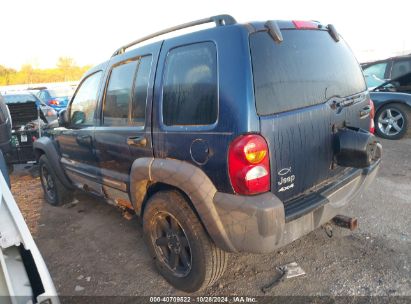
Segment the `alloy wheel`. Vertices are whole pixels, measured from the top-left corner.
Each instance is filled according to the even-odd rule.
[[[388,108],[381,112],[381,113],[378,118],[378,127],[381,132],[387,136],[394,136],[401,132],[404,126],[404,118],[402,114],[397,110],[392,108]]]
[[[157,256],[162,263],[177,277],[184,277],[189,274],[192,266],[192,251],[186,234],[179,221],[174,216],[167,212],[161,210],[153,219],[153,227],[151,235],[151,239],[155,248]]]

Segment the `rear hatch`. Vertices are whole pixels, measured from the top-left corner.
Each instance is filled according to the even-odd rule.
[[[260,118],[261,132],[269,145],[271,174],[271,191],[283,201],[295,199],[325,184],[343,173],[344,169],[333,165],[333,132],[344,125],[369,129],[370,117],[359,118],[361,110],[369,105],[369,97],[360,67],[348,46],[342,39],[335,41],[326,29],[302,29],[290,28],[281,30],[283,38],[282,43],[275,42],[266,30],[250,34],[250,45],[253,70],[256,108]]]

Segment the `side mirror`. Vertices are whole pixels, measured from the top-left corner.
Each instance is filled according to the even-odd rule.
[[[67,127],[69,124],[69,119],[67,109],[62,109],[58,114],[58,122],[59,126],[63,127]]]

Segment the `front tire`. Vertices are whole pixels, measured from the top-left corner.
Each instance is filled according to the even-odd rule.
[[[375,117],[375,122],[376,132],[380,137],[393,140],[401,139],[403,137],[409,132],[409,127],[411,115],[410,114],[410,109],[405,106],[400,104],[395,103],[383,106],[377,113]]]
[[[219,279],[224,272],[227,264],[228,253],[220,249],[211,241],[197,217],[189,205],[188,201],[178,191],[162,191],[155,194],[150,198],[144,211],[143,220],[143,225],[145,240],[151,255],[155,261],[156,266],[161,275],[173,286],[178,289],[187,292],[194,292],[212,285]]]
[[[51,205],[56,206],[64,204],[69,202],[73,200],[73,195],[72,191],[64,186],[56,175],[46,156],[47,155],[42,155],[39,160],[39,170],[40,178],[46,201]]]

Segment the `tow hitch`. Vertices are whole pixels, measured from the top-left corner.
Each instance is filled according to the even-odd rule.
[[[323,225],[322,227],[327,235],[330,239],[333,235],[333,226],[332,224],[339,226],[343,228],[349,229],[352,231],[358,228],[358,222],[357,218],[354,218],[342,215],[337,215],[329,222]]]
[[[346,228],[351,230],[352,231],[358,228],[358,223],[357,218],[354,218],[342,215],[336,215],[332,220],[333,224],[334,224],[343,228]]]

